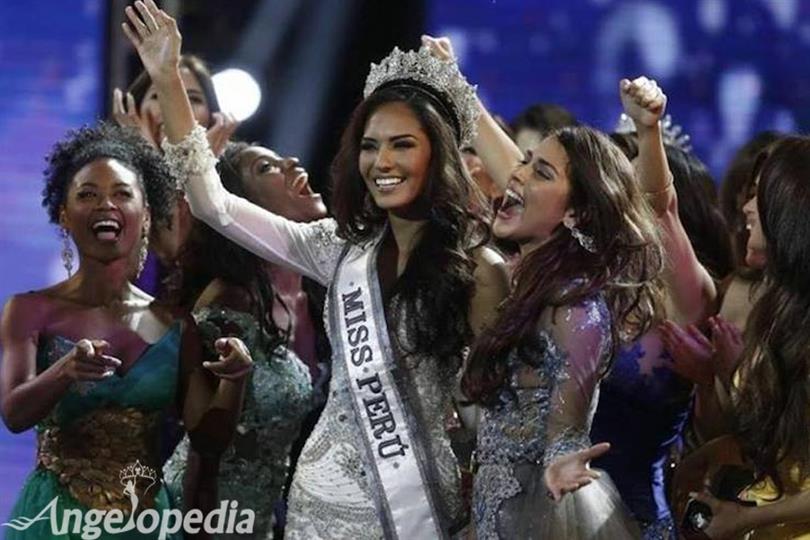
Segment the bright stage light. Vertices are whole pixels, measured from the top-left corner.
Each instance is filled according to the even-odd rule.
[[[240,69],[231,68],[219,72],[212,77],[215,90],[221,109],[234,115],[238,121],[242,121],[250,117],[257,109],[261,100],[261,90],[259,85],[249,73]]]

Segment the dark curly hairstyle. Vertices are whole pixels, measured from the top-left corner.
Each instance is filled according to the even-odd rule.
[[[146,142],[140,134],[131,128],[121,127],[113,123],[102,121],[93,126],[85,126],[77,130],[70,130],[63,139],[56,143],[46,160],[49,165],[44,172],[45,186],[42,192],[42,206],[47,209],[50,221],[55,224],[59,224],[60,213],[65,201],[69,186],[76,173],[87,164],[98,159],[107,158],[115,159],[133,170],[136,174],[150,211],[153,223],[169,224],[171,219],[171,212],[175,194],[175,179],[160,154]]]
[[[280,329],[275,323],[272,316],[272,308],[275,295],[271,282],[264,269],[266,265],[263,259],[230,240],[199,220],[195,219],[192,231],[182,249],[176,275],[172,275],[167,284],[170,303],[190,308],[213,280],[220,279],[229,284],[241,288],[245,293],[249,303],[248,310],[257,320],[262,330],[259,337],[263,350],[273,350],[276,346],[287,342],[289,335],[288,329]],[[249,199],[240,170],[240,160],[242,152],[253,145],[243,142],[230,142],[216,166],[223,185],[229,192],[242,198]]]
[[[362,243],[374,237],[387,222],[387,213],[375,205],[358,168],[361,142],[367,121],[384,104],[398,102],[405,104],[417,118],[428,136],[431,147],[431,157],[422,197],[431,204],[426,227],[405,268],[391,292],[391,299],[404,305],[405,315],[395,323],[407,325],[407,334],[413,343],[406,353],[424,352],[443,359],[460,361],[461,352],[472,337],[467,318],[474,285],[473,274],[475,264],[470,251],[486,242],[488,235],[487,228],[483,221],[470,211],[472,198],[482,196],[465,169],[451,125],[443,118],[424,91],[411,87],[393,86],[378,90],[358,105],[342,137],[340,150],[332,164],[332,209],[338,225],[337,234],[351,242]]]
[[[569,203],[578,218],[578,228],[594,240],[596,253],[587,252],[560,222],[547,241],[523,257],[514,272],[512,293],[501,306],[497,319],[474,343],[462,380],[462,386],[467,398],[484,405],[493,405],[507,381],[507,357],[511,350],[531,338],[543,309],[574,305],[596,294],[603,295],[611,316],[612,347],[614,352],[622,344],[633,340],[648,330],[662,309],[661,274],[663,267],[663,254],[653,215],[635,180],[632,166],[621,150],[604,135],[588,127],[578,126],[562,128],[549,134],[564,148],[569,160],[567,173],[571,184]]]

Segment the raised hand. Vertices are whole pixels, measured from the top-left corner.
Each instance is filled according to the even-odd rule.
[[[219,157],[224,151],[229,140],[240,124],[231,113],[213,112],[214,124],[207,130],[207,136],[210,147],[215,156]]]
[[[715,349],[712,343],[695,325],[691,324],[683,328],[670,321],[664,321],[658,328],[663,342],[673,361],[671,369],[680,376],[696,384],[709,385],[714,381],[715,369],[713,360]]]
[[[215,362],[204,362],[203,366],[208,369],[219,378],[231,380],[237,380],[242,378],[248,374],[252,369],[253,363],[251,356],[243,341],[236,337],[218,338],[214,344],[215,348],[219,354],[219,359]]]
[[[623,78],[620,83],[620,95],[625,114],[633,120],[637,127],[655,127],[664,114],[666,108],[667,98],[655,81],[642,76],[631,81]]]
[[[129,5],[125,11],[130,23],[122,22],[122,29],[137,51],[146,70],[154,81],[162,74],[176,70],[179,64],[181,44],[182,39],[175,20],[156,6],[153,0],[139,1],[134,2],[135,9]]]
[[[712,343],[716,351],[715,356],[716,370],[724,382],[730,382],[739,363],[744,346],[742,333],[737,326],[719,316],[710,317],[709,321],[712,332]]]
[[[424,47],[428,48],[432,55],[441,60],[450,61],[455,61],[456,59],[455,54],[450,39],[446,37],[435,37],[427,35],[423,35],[421,39]]]
[[[565,495],[589,484],[595,479],[600,477],[599,473],[590,469],[589,465],[590,461],[606,453],[610,448],[610,443],[599,443],[587,449],[557,457],[544,470],[544,480],[550,496],[555,501],[559,501]]]
[[[116,369],[122,365],[120,360],[106,353],[110,346],[109,342],[102,340],[95,340],[83,339],[78,341],[73,349],[65,358],[62,368],[64,374],[73,381],[97,381],[105,379],[113,375]]]
[[[122,127],[131,127],[139,131],[144,138],[148,142],[157,149],[159,146],[159,142],[154,140],[148,128],[139,115],[137,109],[133,95],[127,91],[125,101],[123,92],[119,88],[115,88],[113,92],[112,115],[115,122]]]

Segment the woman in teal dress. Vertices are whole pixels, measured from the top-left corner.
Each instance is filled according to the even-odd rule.
[[[220,452],[228,445],[244,392],[245,375],[252,369],[249,353],[238,339],[219,340],[215,345],[220,357],[201,365],[201,347],[195,325],[174,321],[171,314],[131,284],[143,261],[151,223],[167,221],[175,183],[158,154],[133,131],[106,124],[71,132],[50,154],[43,201],[52,222],[60,226],[65,241],[63,259],[70,278],[51,287],[13,296],[5,306],[2,323],[3,360],[0,375],[3,419],[12,433],[37,428],[37,468],[27,480],[3,532],[11,539],[79,538],[97,533],[118,538],[151,538],[159,534],[145,517],[159,517],[171,506],[160,475],[158,419],[167,408],[178,406],[196,447],[205,452]],[[78,270],[72,276],[73,258],[71,238],[78,251]]]

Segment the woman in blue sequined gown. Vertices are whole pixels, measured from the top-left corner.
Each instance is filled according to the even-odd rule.
[[[43,201],[53,222],[62,228],[65,240],[63,259],[70,275],[73,265],[72,239],[78,250],[78,270],[64,281],[46,289],[14,296],[6,305],[3,316],[2,408],[4,423],[15,433],[35,426],[37,433],[37,467],[25,484],[4,531],[7,538],[77,538],[85,533],[63,529],[62,512],[67,509],[113,511],[122,513],[121,538],[157,537],[158,533],[141,535],[133,526],[135,513],[147,507],[161,511],[171,507],[167,492],[160,483],[159,448],[159,417],[173,405],[182,411],[187,427],[199,437],[201,451],[220,451],[228,442],[250,365],[246,350],[234,339],[217,345],[223,360],[216,360],[206,368],[223,379],[217,383],[200,363],[195,351],[199,344],[194,326],[172,321],[171,315],[130,283],[145,258],[145,244],[151,223],[166,222],[174,182],[159,155],[132,131],[102,124],[70,133],[50,154]],[[57,520],[29,521],[54,500]]]
[[[612,539],[637,537],[639,533],[608,476],[589,469],[588,461],[610,449],[608,444],[591,445],[589,430],[598,398],[599,385],[622,341],[640,334],[650,326],[660,294],[661,250],[652,215],[634,181],[630,161],[603,135],[583,126],[556,130],[524,156],[486,112],[481,117],[475,148],[494,180],[506,190],[493,226],[494,235],[520,243],[521,256],[513,278],[513,288],[493,326],[477,339],[469,357],[462,381],[464,393],[483,408],[479,426],[473,508],[478,539]],[[452,54],[446,40],[430,40],[438,54]]]
[[[661,328],[653,328],[638,340],[622,347],[609,377],[603,382],[601,399],[594,420],[592,436],[612,443],[611,452],[595,461],[594,465],[609,472],[624,500],[641,526],[644,538],[649,540],[675,538],[676,532],[668,500],[666,470],[673,444],[678,449],[691,405],[693,382],[701,383],[700,377],[681,362],[674,361],[665,349]],[[656,222],[661,234],[667,268],[664,277],[667,318],[679,324],[701,324],[716,308],[716,287],[708,268],[720,279],[730,268],[730,247],[724,224],[718,209],[712,204],[700,179],[712,185],[710,177],[701,163],[678,148],[665,148],[660,120],[665,113],[666,97],[655,83],[641,77],[633,81],[622,81],[620,92],[625,113],[635,125],[637,152],[635,160],[638,181],[656,214]],[[725,263],[719,260],[724,252],[729,256]],[[682,204],[686,212],[678,210]]]

